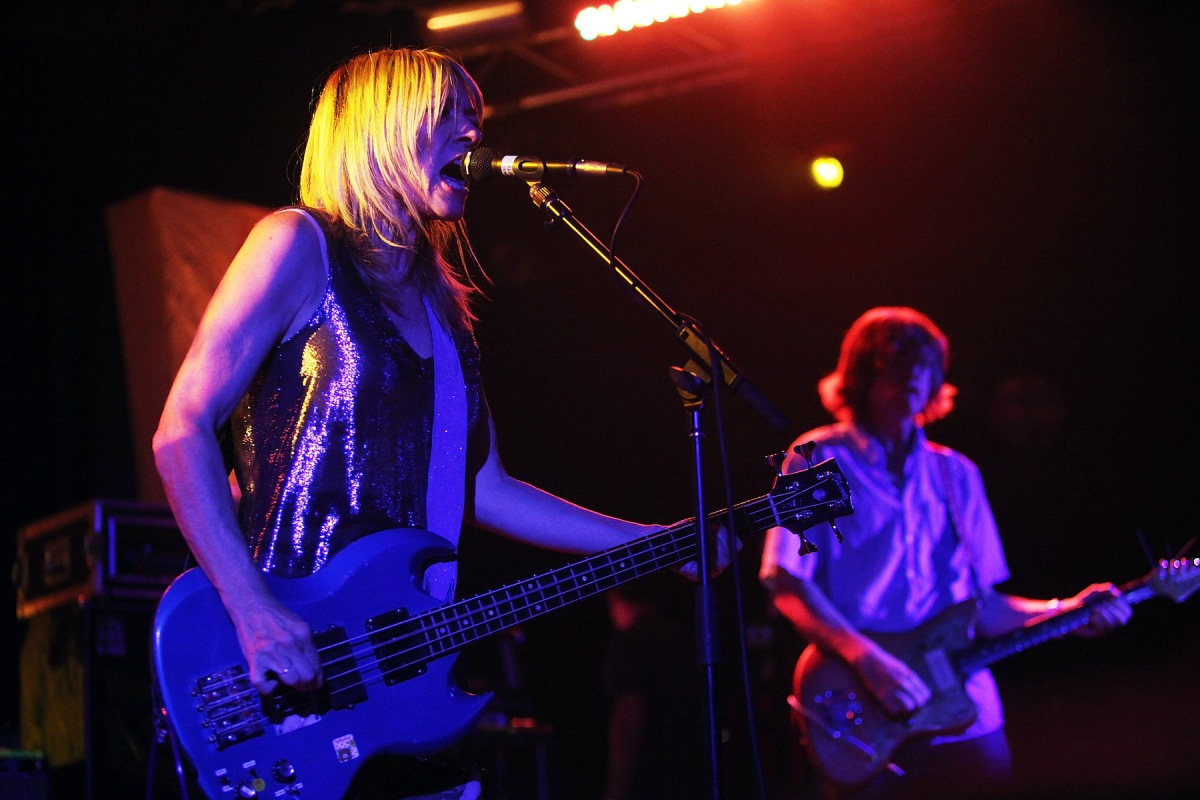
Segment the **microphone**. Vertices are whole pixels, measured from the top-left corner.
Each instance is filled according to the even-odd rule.
[[[490,148],[481,146],[465,153],[461,165],[462,179],[479,182],[495,174],[519,178],[528,182],[540,181],[545,175],[571,175],[600,176],[618,174],[625,174],[629,171],[624,165],[606,162],[579,160],[566,162],[560,161],[550,161],[528,156],[500,155]]]

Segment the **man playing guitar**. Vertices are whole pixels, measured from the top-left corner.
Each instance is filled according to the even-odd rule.
[[[1094,584],[1068,600],[1035,600],[1002,594],[993,587],[1010,577],[1004,553],[977,466],[963,455],[927,440],[924,427],[950,411],[955,389],[944,381],[950,353],[946,337],[926,316],[908,307],[882,307],[869,310],[855,322],[843,340],[838,368],[820,383],[822,402],[838,421],[799,437],[784,466],[784,473],[832,455],[842,466],[855,500],[855,513],[836,528],[818,525],[809,534],[815,553],[781,528],[768,532],[760,574],[778,609],[811,645],[797,675],[826,659],[847,670],[865,691],[827,689],[790,699],[829,797],[958,797],[987,795],[1011,780],[1011,760],[996,683],[985,667],[965,677],[965,686],[939,646],[925,644],[915,658],[888,651],[877,634],[906,634],[962,603],[977,606],[977,612],[950,624],[983,639],[1019,629],[1037,618],[1087,604],[1091,615],[1073,631],[1082,636],[1101,635],[1125,623],[1133,612],[1112,584]],[[869,740],[864,724],[876,710],[895,724],[898,733],[885,741]],[[942,692],[957,693],[963,702],[948,710]],[[923,715],[950,715],[928,724]],[[831,750],[815,750],[818,739]],[[940,735],[916,736],[925,729]]]

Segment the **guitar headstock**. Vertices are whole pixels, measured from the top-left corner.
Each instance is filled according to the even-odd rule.
[[[1200,587],[1200,557],[1165,559],[1159,560],[1158,567],[1147,576],[1147,582],[1156,594],[1169,597],[1176,602],[1182,602]]]
[[[798,535],[817,524],[852,514],[853,508],[848,484],[835,459],[829,458],[811,467],[794,473],[778,475],[769,494],[772,509],[777,519],[777,524]]]

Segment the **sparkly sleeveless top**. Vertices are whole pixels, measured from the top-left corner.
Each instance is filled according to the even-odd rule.
[[[434,405],[433,361],[416,355],[361,278],[342,240],[324,222],[331,274],[320,306],[302,330],[276,347],[267,358],[231,418],[236,472],[242,495],[238,513],[255,561],[265,572],[291,577],[305,576],[321,568],[342,547],[366,534],[389,528],[424,528]],[[487,457],[489,436],[481,384],[478,348],[471,334],[458,332],[453,335],[465,382],[468,426],[467,475],[473,475]]]

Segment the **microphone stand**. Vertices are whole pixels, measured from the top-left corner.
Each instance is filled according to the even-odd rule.
[[[583,240],[598,258],[613,269],[616,275],[634,294],[662,316],[674,328],[677,338],[690,350],[693,359],[684,366],[706,384],[710,382],[713,369],[710,348],[715,351],[724,384],[736,395],[744,399],[777,430],[783,431],[790,425],[789,421],[734,365],[721,349],[701,334],[692,320],[677,312],[647,286],[644,282],[589,230],[578,221],[571,210],[552,189],[537,181],[529,181],[530,195],[535,205],[549,215],[551,223],[562,223]]]
[[[607,264],[636,297],[659,313],[674,329],[677,337],[690,350],[691,358],[683,368],[671,367],[671,378],[691,417],[696,490],[696,532],[699,556],[696,601],[697,657],[705,673],[711,798],[719,800],[721,793],[719,748],[721,737],[717,709],[716,673],[718,632],[715,594],[711,581],[717,554],[715,532],[709,532],[703,476],[702,440],[703,434],[701,413],[705,397],[714,374],[719,374],[725,386],[744,399],[779,431],[789,426],[787,418],[739,372],[715,343],[700,332],[693,320],[677,312],[654,292],[600,240],[577,219],[571,210],[553,190],[538,181],[528,181],[530,196],[535,205],[548,215],[550,224],[561,223],[575,233],[603,263]],[[730,539],[730,558],[735,559],[737,554],[732,537],[736,536],[731,517],[728,532]]]

